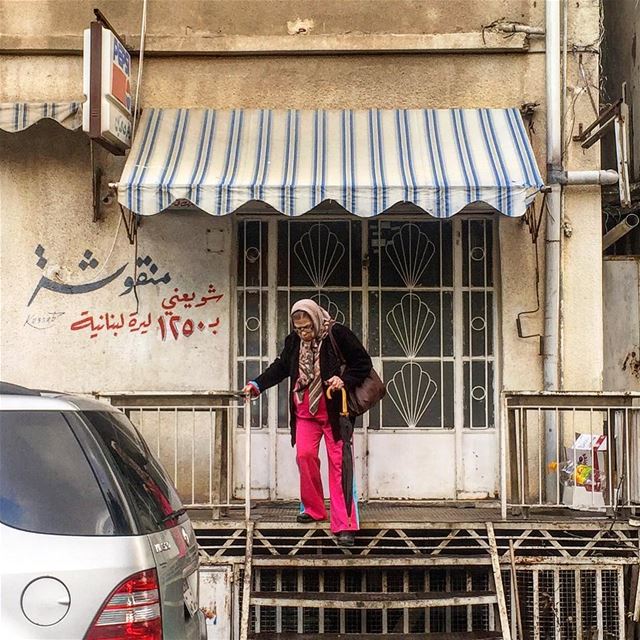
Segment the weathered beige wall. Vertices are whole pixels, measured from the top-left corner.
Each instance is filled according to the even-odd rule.
[[[603,352],[602,234],[600,188],[591,186],[573,186],[564,189],[564,212],[562,239],[562,301],[561,348],[563,367],[561,384],[563,388],[572,390],[601,389],[604,363]],[[586,127],[596,116],[581,76],[576,57],[569,55],[568,60],[565,118],[566,138],[563,148],[567,168],[574,170],[600,168],[600,150],[598,144],[586,150],[570,139],[581,123]],[[590,84],[591,93],[597,105],[598,95],[594,88],[598,86],[598,57],[592,54],[583,54],[583,73]],[[597,38],[597,14],[592,14],[590,23],[581,22],[583,42],[594,42]]]
[[[525,0],[432,0],[428,2],[412,0],[182,0],[179,4],[172,0],[149,0],[148,31],[149,36],[174,35],[205,37],[218,37],[231,34],[246,35],[289,35],[289,21],[310,20],[314,23],[310,33],[330,34],[354,32],[369,33],[437,33],[477,31],[481,27],[501,18],[542,27],[544,20],[544,2]],[[24,2],[20,0],[4,0],[0,4],[0,32],[24,38],[78,34],[93,17],[93,9],[97,4],[90,0],[29,0],[26,17]],[[122,36],[138,36],[143,3],[129,0],[103,0],[97,5]],[[589,0],[580,4],[591,5],[593,1]]]
[[[610,256],[604,261],[603,268],[605,315],[605,358],[604,381],[606,390],[631,391],[640,391],[640,258],[633,256]]]
[[[426,55],[387,55],[240,57],[154,57],[145,61],[140,106],[181,107],[365,108],[373,107],[392,108],[504,107],[544,101],[544,56],[510,55],[497,54],[474,56],[433,54]],[[0,56],[0,101],[68,100],[82,97],[82,60],[76,56]],[[536,135],[534,141],[539,152],[544,141],[544,118],[541,110],[536,117]],[[504,77],[510,78],[508,83],[501,82]]]
[[[43,312],[65,310],[52,329],[40,330],[25,326],[26,303],[41,273],[35,265],[34,247],[46,243],[46,255],[73,269],[85,248],[98,248],[101,256],[107,254],[117,223],[116,211],[110,211],[105,222],[91,223],[87,142],[81,133],[71,134],[46,124],[16,136],[1,133],[2,290],[2,376],[21,382],[79,390],[220,388],[229,384],[228,334],[193,336],[186,341],[168,342],[126,336],[89,338],[71,334],[62,324],[89,307],[97,313],[106,305],[131,304],[130,296],[119,297],[115,282],[94,294],[61,297],[42,290],[36,299]],[[544,87],[544,54],[537,52],[397,55],[208,57],[152,56],[146,59],[141,106],[274,107],[460,107],[517,106],[525,102],[540,102],[534,120],[533,144],[543,176],[545,164]],[[245,2],[175,3],[151,2],[149,33],[209,37],[219,34],[287,34],[287,20],[312,18],[320,33],[373,32],[420,33],[480,32],[481,26],[501,17],[542,26],[544,2],[417,2],[355,0],[351,2]],[[566,388],[598,389],[602,375],[602,292],[599,190],[573,187],[566,192],[567,234],[563,238],[563,315],[562,350]],[[230,229],[233,220],[195,216],[187,221],[165,214],[144,222],[140,255],[149,254],[173,275],[171,285],[147,287],[145,304],[158,304],[174,284],[192,291],[208,284],[205,274],[214,273],[216,286],[226,294],[221,307],[229,317],[230,275],[235,266],[226,252],[211,255],[204,243],[207,229]],[[509,389],[541,388],[541,361],[538,341],[517,338],[515,320],[518,312],[535,308],[535,260],[529,232],[520,220],[500,219],[502,298],[502,385]],[[0,55],[0,101],[77,98],[82,92],[82,59],[76,55]],[[13,2],[0,2],[0,42],[7,33],[25,37],[77,35],[91,18],[91,2],[29,3],[34,18],[26,21]],[[588,0],[570,8],[570,32],[573,43],[589,43],[597,38],[597,1]],[[132,3],[103,2],[100,6],[122,32],[135,33],[138,18],[131,20]],[[587,93],[569,91],[570,121],[589,122],[591,109]],[[597,168],[598,148],[585,154],[573,145],[568,152],[569,168]],[[132,250],[121,235],[105,273],[131,259]],[[61,366],[41,365],[53,356],[72,361],[72,374],[60,381]],[[525,331],[541,332],[542,312],[526,320]],[[572,63],[568,75],[571,88],[582,81]],[[543,292],[544,249],[540,240],[541,300]],[[586,55],[586,65],[597,76],[596,57]],[[122,365],[122,374],[107,372],[114,359]],[[106,178],[118,179],[115,166]]]
[[[152,259],[137,272],[155,280],[169,273],[170,281],[139,285],[139,310],[133,292],[122,295],[129,287],[126,279],[134,276],[135,255],[114,207],[103,222],[92,223],[91,190],[88,141],[81,132],[70,132],[51,122],[44,122],[19,135],[0,133],[2,164],[0,183],[2,217],[0,298],[2,302],[2,330],[0,378],[17,383],[80,392],[167,390],[214,390],[228,387],[229,371],[228,348],[231,322],[229,270],[231,249],[228,241],[229,219],[217,219],[204,214],[169,214],[144,220],[139,236],[138,257]],[[51,290],[48,283],[78,285],[110,279],[115,274],[119,275],[95,291],[67,293]],[[211,283],[223,297],[209,300]],[[194,300],[175,301],[176,289],[181,298],[195,294]],[[79,265],[94,259],[100,264],[82,269]],[[42,277],[48,279],[29,303]],[[85,318],[86,325],[73,330],[73,325]],[[163,323],[166,329],[164,340],[159,325]],[[155,274],[150,271],[153,263],[158,268]],[[38,266],[39,257],[47,261]]]

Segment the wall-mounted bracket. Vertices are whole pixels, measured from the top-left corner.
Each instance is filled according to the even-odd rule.
[[[627,100],[627,83],[622,83],[622,97],[601,112],[597,119],[584,129],[580,122],[578,135],[573,137],[573,141],[581,143],[582,148],[587,149],[603,138],[613,125],[616,147],[616,155],[620,203],[622,207],[631,207],[630,170],[630,166],[629,121],[629,108]]]
[[[584,128],[581,122],[578,127],[579,134],[572,137],[575,142],[580,142],[582,147],[586,149],[590,148],[606,134],[610,126],[614,124],[615,120],[620,116],[620,106],[622,102],[621,98],[601,112],[597,119],[592,122],[588,127]]]

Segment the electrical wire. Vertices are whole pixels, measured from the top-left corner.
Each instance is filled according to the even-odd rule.
[[[138,110],[139,106],[139,98],[142,80],[142,76],[144,60],[145,43],[147,24],[147,12],[148,0],[143,0],[142,14],[141,23],[140,42],[138,70],[133,111],[132,134],[132,140],[136,130]]]
[[[134,274],[133,278],[134,282],[133,287],[133,291],[136,303],[136,313],[139,313],[140,302],[137,290],[138,266],[138,244],[137,221],[137,217],[134,221],[135,226],[134,247]]]
[[[132,141],[134,138],[137,126],[137,118],[139,110],[139,102],[143,73],[145,44],[147,25],[147,16],[148,0],[143,0],[140,36],[140,43],[138,67],[134,104],[132,128]],[[132,220],[132,227],[134,246],[134,278],[133,291],[136,302],[136,313],[138,313],[140,304],[137,288],[138,248],[138,221],[136,215]],[[131,231],[129,234],[131,242]],[[123,219],[124,215],[120,217]]]
[[[147,6],[148,0],[143,0],[143,6],[141,30],[141,36],[138,75],[133,113],[132,138],[135,131],[137,118],[139,96],[142,74],[147,17]],[[122,214],[119,218],[115,233],[109,250],[106,258],[102,261],[102,265],[100,269],[92,272],[89,278],[81,280],[65,281],[58,277],[55,280],[61,284],[72,286],[84,284],[92,281],[104,271],[114,251],[120,231],[124,217]],[[134,269],[136,269],[137,253],[138,249],[137,244],[137,225],[136,223],[135,240],[135,252]],[[134,294],[136,298],[137,308],[139,305],[138,296],[134,286]],[[93,154],[93,149],[91,146],[91,151]]]
[[[562,153],[564,161],[566,159],[576,123],[576,103],[582,94],[587,93],[595,116],[599,116],[598,106],[593,94],[592,89],[600,95],[605,95],[604,90],[606,79],[602,63],[601,49],[605,37],[604,20],[604,8],[601,0],[600,1],[598,35],[596,39],[586,45],[578,45],[574,43],[571,49],[578,68],[580,81],[570,89],[572,95],[568,105],[566,98],[568,87],[565,78],[563,114],[563,127],[565,132]],[[598,55],[598,71],[599,81],[597,84],[588,72],[582,60],[581,53],[592,53]],[[565,43],[565,55],[568,50],[568,39]]]
[[[92,272],[89,278],[81,280],[74,280],[71,282],[65,281],[58,277],[56,277],[56,282],[65,285],[72,286],[84,284],[94,281],[96,277],[104,271],[114,251],[122,223],[122,217],[120,217],[116,229],[111,246],[106,258],[102,262],[102,267],[97,271],[92,271]]]

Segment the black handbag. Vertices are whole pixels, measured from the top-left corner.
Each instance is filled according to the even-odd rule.
[[[353,416],[358,416],[363,414],[377,404],[386,395],[386,387],[373,366],[369,373],[360,385],[352,389],[347,389],[347,399],[349,414]],[[346,361],[332,333],[331,329],[329,329],[329,336],[335,353],[341,362],[341,366],[340,370],[342,375],[347,365]]]

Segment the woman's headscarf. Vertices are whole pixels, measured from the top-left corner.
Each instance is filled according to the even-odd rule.
[[[315,334],[314,340],[308,341],[300,340],[299,367],[298,378],[294,391],[297,395],[298,403],[303,401],[305,389],[309,388],[309,410],[311,414],[316,414],[323,389],[320,368],[319,356],[321,343],[327,336],[330,328],[334,321],[326,310],[310,299],[302,299],[294,304],[291,310],[290,316],[297,312],[303,312],[312,320]]]

